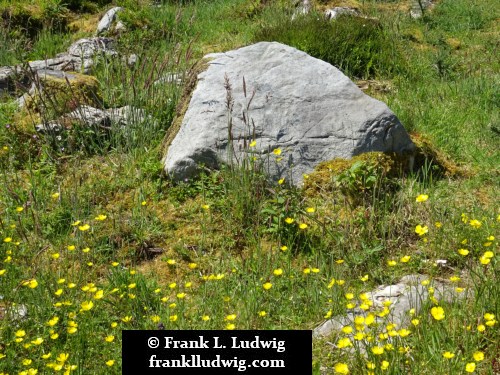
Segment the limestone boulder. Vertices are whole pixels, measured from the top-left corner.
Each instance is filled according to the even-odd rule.
[[[300,186],[304,175],[310,173],[320,162],[340,157],[347,158],[369,151],[412,153],[415,147],[406,131],[394,113],[382,102],[365,95],[351,80],[335,67],[294,48],[275,42],[263,42],[227,52],[205,55],[208,68],[199,74],[186,111],[174,123],[166,139],[166,152],[163,160],[165,172],[177,181],[197,175],[201,163],[207,167],[217,167],[231,158],[238,161],[248,158],[261,162],[264,169],[272,180],[283,179]]]
[[[327,337],[341,330],[345,326],[353,324],[356,317],[360,316],[366,318],[367,315],[382,311],[388,302],[390,312],[387,316],[383,317],[376,316],[375,322],[381,324],[389,322],[394,323],[398,328],[409,326],[412,318],[409,310],[413,310],[416,315],[421,311],[423,305],[428,302],[431,296],[438,301],[449,303],[462,301],[465,297],[471,296],[472,291],[468,290],[464,293],[457,293],[454,286],[438,281],[434,280],[432,284],[434,291],[430,294],[428,288],[422,285],[422,281],[430,279],[426,276],[417,274],[403,276],[397,284],[389,285],[382,285],[370,292],[365,293],[367,298],[372,303],[370,311],[363,310],[357,306],[345,315],[336,316],[323,322],[313,330],[313,337]]]
[[[103,33],[107,31],[111,28],[112,24],[115,20],[117,16],[117,13],[123,10],[123,8],[121,7],[113,7],[106,12],[99,22],[97,28],[96,32],[98,35]]]

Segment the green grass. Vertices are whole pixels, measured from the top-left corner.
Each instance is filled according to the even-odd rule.
[[[436,303],[429,298],[408,327],[391,327],[389,322],[351,326],[369,339],[366,358],[359,347],[361,341],[351,337],[352,348],[334,348],[331,344],[346,343],[344,331],[313,343],[313,374],[345,373],[346,365],[352,374],[459,374],[474,362],[478,375],[498,373],[498,261],[499,213],[498,62],[493,52],[498,40],[497,11],[493,0],[477,0],[471,8],[466,1],[441,0],[422,20],[411,20],[401,9],[385,7],[395,2],[364,1],[362,11],[379,19],[366,35],[356,20],[344,19],[328,24],[312,17],[289,21],[291,10],[281,2],[251,1],[166,1],[162,9],[131,1],[118,2],[132,10],[122,14],[129,31],[117,42],[120,53],[139,55],[139,63],[131,68],[119,60],[100,61],[95,73],[101,88],[103,109],[129,104],[146,110],[150,117],[144,122],[96,139],[96,134],[74,127],[68,134],[73,149],[33,134],[9,97],[0,106],[0,296],[0,374],[52,373],[119,374],[121,370],[121,329],[156,329],[161,322],[168,329],[311,329],[329,317],[348,313],[352,303],[363,304],[363,293],[398,281],[404,275],[418,273],[428,276],[430,289],[437,280],[462,289],[466,298]],[[408,130],[429,138],[432,144],[469,172],[465,177],[442,177],[428,164],[413,174],[399,177],[381,174],[368,163],[361,163],[311,192],[281,184],[271,185],[253,168],[225,168],[176,185],[162,175],[162,139],[173,118],[182,90],[174,85],[153,85],[154,80],[172,72],[183,74],[204,53],[238,47],[259,40],[278,38],[334,63],[352,77],[388,82],[389,91],[370,90],[370,94],[388,103]],[[74,36],[46,25],[21,42],[13,28],[0,28],[0,64],[50,56],[63,51]],[[432,307],[443,307],[444,319],[436,320]],[[20,305],[29,313],[21,319],[16,312]],[[446,267],[435,266],[439,259],[447,259]],[[429,198],[421,203],[415,199],[423,193]],[[427,227],[427,233],[415,233],[418,226]],[[372,347],[384,348],[382,354],[373,353]],[[455,355],[445,359],[445,351]]]

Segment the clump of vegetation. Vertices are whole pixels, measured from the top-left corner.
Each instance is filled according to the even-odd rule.
[[[367,18],[343,16],[334,21],[328,21],[322,14],[314,14],[298,17],[294,19],[286,18],[280,20],[276,25],[268,26],[256,33],[255,41],[277,41],[292,46],[320,59],[328,62],[335,66],[351,77],[362,78],[387,77],[404,70],[404,63],[397,40],[393,39],[385,28],[378,20]]]

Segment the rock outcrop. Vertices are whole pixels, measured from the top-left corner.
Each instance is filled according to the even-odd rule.
[[[402,124],[385,104],[366,95],[347,77],[337,68],[296,49],[276,42],[262,42],[250,46],[227,52],[207,55],[208,68],[200,74],[186,111],[178,128],[175,136],[169,134],[164,162],[165,171],[174,179],[181,180],[196,175],[200,164],[215,168],[228,161],[230,156],[239,161],[245,158],[259,159],[265,171],[274,180],[285,178],[294,184],[300,185],[304,174],[311,172],[320,162],[340,157],[347,158],[369,151],[412,153],[415,147]]]

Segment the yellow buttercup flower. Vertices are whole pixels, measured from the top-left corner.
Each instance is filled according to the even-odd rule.
[[[95,220],[100,221],[104,221],[107,217],[106,215],[100,214],[94,218]]]
[[[104,363],[109,367],[113,366],[115,362],[114,360],[109,360]]]
[[[407,256],[403,256],[400,260],[400,262],[405,263],[409,262],[411,258],[411,256],[405,255]]]
[[[428,227],[426,226],[417,225],[415,229],[415,233],[416,233],[420,236],[422,236],[428,233]]]
[[[473,353],[473,356],[474,360],[478,362],[484,360],[484,353],[480,351],[477,351]]]
[[[334,370],[336,374],[343,374],[341,375],[349,374],[349,369],[347,364],[343,363],[336,363],[334,366]]]
[[[315,208],[311,207],[307,207],[309,208],[306,208],[306,212],[309,213],[313,213],[315,212]]]
[[[95,299],[99,299],[103,298],[104,294],[104,291],[103,290],[99,290],[95,293],[94,298]]]
[[[301,228],[302,230],[307,228],[309,226],[305,223],[301,223],[299,226],[300,230]]]
[[[491,313],[485,313],[484,315],[484,319],[488,321],[494,320],[495,319],[495,315]]]
[[[280,148],[277,148],[273,150],[273,154],[277,155],[277,156],[281,155],[282,151]]]
[[[276,269],[273,272],[273,273],[275,276],[279,276],[283,274],[283,270],[280,268]]]
[[[476,368],[476,364],[473,362],[469,363],[467,363],[465,369],[466,372],[470,373],[474,372]]]
[[[235,320],[237,316],[236,314],[229,314],[231,315],[227,315],[225,318],[225,320],[230,321]]]
[[[461,248],[462,249],[460,249],[457,251],[460,255],[465,256],[467,256],[469,254],[469,250]]]
[[[484,255],[479,258],[481,264],[486,265],[490,263],[491,261],[491,259],[484,256]]]
[[[264,285],[263,283],[263,288],[266,290],[268,290],[272,288],[272,283],[268,282],[267,281]]]
[[[81,303],[81,309],[84,311],[88,311],[92,309],[94,305],[95,304],[91,301],[85,301]]]
[[[345,326],[342,328],[342,332],[346,334],[349,334],[353,332],[353,328],[350,326]]]
[[[455,354],[448,351],[447,351],[443,353],[443,357],[447,359],[451,359],[451,358],[455,357]]]
[[[85,224],[81,226],[78,226],[78,229],[81,231],[86,231],[90,229],[90,225],[89,224]]]
[[[469,221],[469,223],[473,228],[477,229],[481,227],[482,225],[482,224],[479,220],[475,219],[473,219]]]
[[[435,320],[441,320],[445,318],[445,313],[443,308],[438,306],[436,306],[431,309],[431,314]]]
[[[26,334],[25,330],[21,330],[23,329],[16,331],[15,334],[16,337],[24,337]]]
[[[337,345],[337,347],[341,349],[344,348],[348,347],[353,346],[353,345],[349,338],[345,337],[347,338],[342,338],[338,340]]]
[[[105,341],[108,342],[113,342],[115,337],[113,335],[109,335],[105,337]]]
[[[34,340],[30,342],[35,345],[40,345],[44,342],[43,338],[37,337],[39,338],[37,338]]]
[[[388,266],[392,267],[397,265],[397,262],[393,260],[388,260],[387,263]]]
[[[226,325],[226,329],[229,330],[234,330],[236,327],[234,323],[230,323]]]
[[[416,202],[424,202],[428,200],[429,196],[425,194],[420,194],[420,195],[416,197]]]
[[[255,147],[257,143],[256,140],[253,140],[249,145],[249,147]]]
[[[288,224],[292,224],[294,221],[294,219],[289,217],[288,216],[285,220],[286,223]]]
[[[380,355],[384,353],[384,347],[379,346],[375,346],[371,348],[372,353],[376,355]]]

